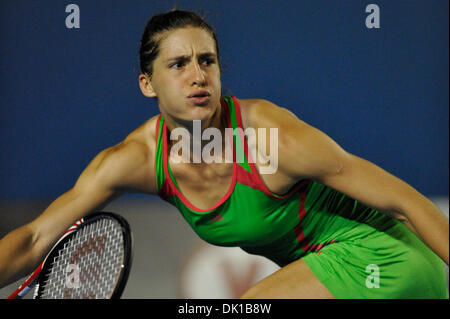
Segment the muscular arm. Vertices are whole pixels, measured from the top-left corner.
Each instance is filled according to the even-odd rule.
[[[11,232],[0,240],[0,288],[26,275],[35,269],[57,240],[75,221],[96,210],[100,210],[110,202],[126,192],[135,192],[139,191],[151,193],[154,188],[153,178],[149,175],[152,171],[148,166],[151,161],[151,153],[143,144],[127,141],[105,150],[98,154],[84,170],[72,188],[60,196],[47,207],[43,213],[30,223]]]
[[[259,100],[257,108],[259,112],[252,112],[257,118],[258,126],[273,127],[279,127],[279,169],[282,174],[293,177],[297,180],[307,178],[312,179],[329,186],[367,205],[390,215],[402,221],[420,236],[427,245],[449,265],[449,222],[447,218],[431,201],[405,182],[372,163],[357,156],[350,154],[324,133],[300,120],[292,113],[267,101]]]

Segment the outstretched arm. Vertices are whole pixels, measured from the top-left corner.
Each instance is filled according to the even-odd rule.
[[[261,100],[258,106],[258,117],[266,119],[264,125],[268,127],[279,127],[279,169],[285,174],[293,176],[297,179],[309,178],[329,186],[369,206],[386,213],[412,225],[413,229],[430,248],[449,265],[449,220],[437,206],[407,183],[387,172],[373,163],[347,152],[328,136],[319,130],[303,122],[290,112],[267,101]]]
[[[151,161],[146,146],[135,142],[124,142],[99,153],[86,168],[80,176],[74,186],[51,203],[43,213],[30,223],[14,230],[0,240],[0,288],[17,280],[28,274],[35,269],[58,239],[75,221],[96,210],[100,210],[110,202],[126,192],[142,190],[151,193],[153,186],[153,179],[147,175],[153,171],[147,167]],[[150,183],[146,184],[147,179]]]

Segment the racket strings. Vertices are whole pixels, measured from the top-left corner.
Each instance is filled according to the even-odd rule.
[[[113,219],[107,219],[99,220],[83,227],[69,240],[52,260],[47,280],[41,286],[41,298],[48,299],[75,298],[93,298],[100,299],[109,298],[113,292],[119,276],[124,256],[122,228],[119,223]]]

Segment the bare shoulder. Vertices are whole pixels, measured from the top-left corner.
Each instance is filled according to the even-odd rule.
[[[123,141],[108,149],[108,152],[115,161],[122,162],[120,161],[130,162],[129,165],[140,165],[144,163],[148,163],[153,157],[155,146],[156,122],[158,116],[154,116],[148,120],[128,135]]]
[[[298,126],[304,124],[295,114],[288,109],[265,99],[238,99],[241,111],[244,127],[263,128],[277,127],[278,128],[282,127],[286,128],[292,125]]]
[[[239,100],[244,128],[255,128],[253,129],[263,128],[267,129],[267,134],[271,128],[276,128],[278,133],[278,142],[281,150],[286,150],[293,149],[295,144],[297,150],[302,140],[310,138],[312,127],[299,118],[287,108],[277,105],[270,101],[263,99],[244,99]]]
[[[241,111],[245,128],[251,127],[255,129],[260,128],[277,128],[277,138],[279,171],[286,175],[298,178],[302,178],[314,176],[322,176],[331,172],[338,171],[341,166],[342,158],[345,158],[346,154],[342,148],[324,133],[300,119],[293,113],[286,108],[277,105],[269,101],[262,99],[253,99],[249,100],[239,100],[241,107]],[[269,146],[269,139],[266,138],[266,150]],[[259,138],[256,144],[259,151]]]
[[[153,148],[156,136],[156,125],[159,115],[159,114],[149,119],[137,128],[130,133],[124,140],[124,142],[130,142],[140,144],[146,144],[149,148]]]
[[[86,170],[90,169],[95,172],[97,183],[117,191],[130,192],[154,193],[155,188],[154,177],[155,132],[157,116],[154,116],[128,135],[124,140],[117,144],[107,148],[97,155]]]

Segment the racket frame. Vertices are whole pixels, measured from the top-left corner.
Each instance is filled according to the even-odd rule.
[[[79,230],[101,218],[110,218],[116,220],[121,227],[122,234],[123,238],[124,254],[116,287],[110,297],[110,299],[119,299],[121,296],[126,285],[129,275],[132,263],[133,255],[133,238],[129,224],[126,219],[119,215],[111,212],[98,211],[88,215],[78,221],[66,231],[63,235],[53,247],[42,262],[36,269],[16,291],[7,298],[10,299],[17,299],[22,298],[36,285],[33,299],[41,299],[42,293],[41,289],[42,285],[48,277],[50,268],[54,258],[59,252],[66,242],[70,240]]]

